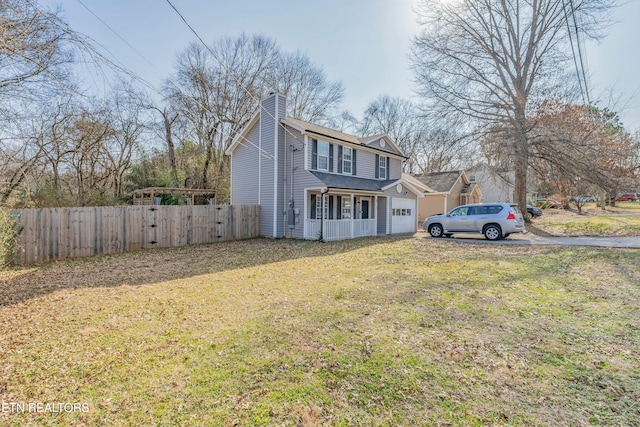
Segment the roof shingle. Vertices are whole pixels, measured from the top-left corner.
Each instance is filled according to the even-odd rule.
[[[353,176],[327,173],[314,171],[308,171],[321,181],[329,188],[336,188],[357,190],[370,191],[381,191],[383,187],[385,187],[399,180],[378,180],[354,177]]]
[[[436,192],[449,192],[452,188],[462,173],[462,171],[458,170],[456,171],[436,172],[421,174],[423,175],[414,175],[414,177]]]

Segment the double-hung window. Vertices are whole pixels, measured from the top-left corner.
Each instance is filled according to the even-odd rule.
[[[351,219],[351,210],[352,204],[351,197],[347,197],[343,196],[341,199],[341,207],[340,205],[341,213],[341,218],[344,219]]]
[[[378,159],[378,164],[379,178],[383,179],[387,179],[387,157],[383,156],[379,156]]]
[[[322,210],[323,210],[322,201],[322,196],[317,196],[315,200],[316,200],[315,211],[315,218],[318,219],[329,219],[329,204],[327,200],[325,200],[324,207],[324,216]]]
[[[342,150],[342,172],[346,174],[352,174],[353,153],[353,149],[348,147],[343,147]]]
[[[319,141],[317,143],[317,169],[327,171],[329,170],[329,142]]]

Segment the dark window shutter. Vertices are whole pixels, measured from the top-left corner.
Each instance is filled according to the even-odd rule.
[[[337,201],[337,212],[336,219],[342,219],[342,196],[338,196],[336,197]]]
[[[375,156],[375,178],[379,178],[380,173],[379,168],[379,156],[377,153]]]
[[[311,194],[310,213],[310,219],[316,219],[316,196],[315,194]]]
[[[356,150],[354,149],[352,149],[352,175],[356,175]]]
[[[329,172],[333,172],[334,154],[334,144],[329,144]]]
[[[343,148],[340,144],[338,147],[338,168],[337,172],[340,173],[344,172],[343,171]]]
[[[356,219],[358,218],[358,214],[356,200],[356,196],[353,196],[352,201],[352,209],[353,215],[352,219]]]
[[[334,201],[334,196],[329,196],[329,218],[327,219],[333,219]]]
[[[389,169],[390,161],[389,157],[386,157],[386,174],[385,179],[391,179],[389,178],[390,176]]]
[[[318,143],[317,139],[312,139],[312,162],[311,169],[317,169],[317,159],[318,147]]]

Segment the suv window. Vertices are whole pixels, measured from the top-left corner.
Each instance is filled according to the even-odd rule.
[[[466,216],[468,213],[469,207],[460,207],[451,211],[449,215],[452,216]]]
[[[486,213],[492,215],[494,215],[500,213],[503,209],[503,207],[499,205],[493,205],[491,206],[486,206]]]
[[[475,216],[476,215],[483,215],[487,214],[487,207],[485,206],[476,206],[473,208]]]

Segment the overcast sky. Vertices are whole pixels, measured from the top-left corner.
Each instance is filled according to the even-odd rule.
[[[173,0],[174,4],[206,42],[210,42],[226,35],[234,37],[241,33],[265,35],[276,40],[283,49],[306,53],[314,63],[321,67],[331,81],[341,81],[346,91],[344,107],[359,118],[369,102],[383,94],[404,97],[412,97],[412,77],[407,58],[411,38],[419,32],[414,7],[418,0],[330,0],[316,1],[292,0]],[[196,39],[165,0],[40,0],[41,4],[49,8],[59,6],[72,28],[89,36],[106,49],[126,67],[157,87],[172,71],[176,53]],[[587,53],[593,97],[608,105],[609,91],[612,87],[622,97],[617,99],[616,109],[627,108],[620,114],[628,130],[640,129],[640,58],[638,47],[640,40],[640,0],[631,0],[616,11],[616,24],[610,29],[608,37],[598,44],[589,43]],[[95,17],[92,12],[107,24],[137,50],[132,49]]]

